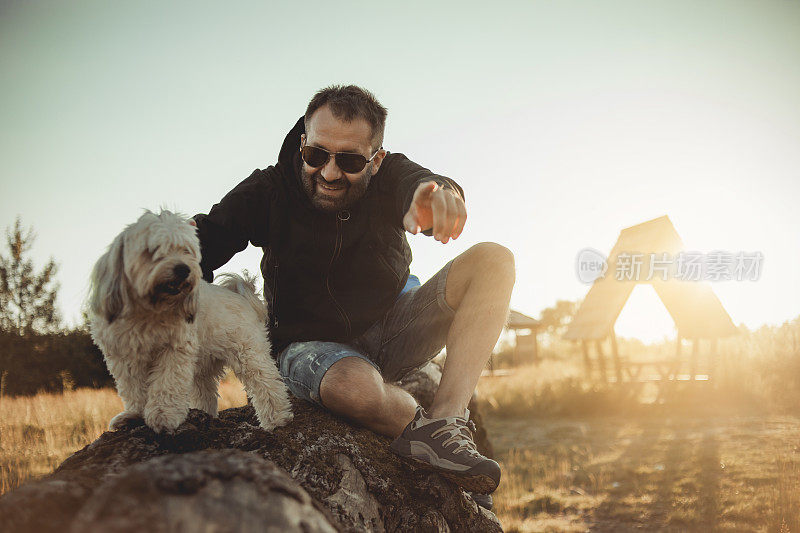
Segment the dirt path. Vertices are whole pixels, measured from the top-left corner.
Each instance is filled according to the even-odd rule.
[[[557,420],[490,420],[487,428],[504,469],[504,480],[495,496],[496,511],[507,531],[586,531],[669,530],[680,531],[743,530],[800,531],[800,419],[792,417],[748,418],[735,417],[652,419],[608,418]]]

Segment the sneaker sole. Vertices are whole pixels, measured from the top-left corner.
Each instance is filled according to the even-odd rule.
[[[434,466],[426,462],[410,457],[400,455],[401,458],[415,466],[420,466],[427,470],[434,472],[442,476],[468,491],[489,494],[495,491],[500,484],[489,476],[484,474],[477,474],[459,473],[445,470]]]

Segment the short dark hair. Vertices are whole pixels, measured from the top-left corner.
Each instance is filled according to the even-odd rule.
[[[382,146],[387,110],[371,92],[354,85],[333,85],[318,91],[310,101],[305,113],[305,124],[307,130],[309,120],[319,108],[328,105],[336,118],[349,122],[357,118],[364,119],[370,124],[372,131],[372,146],[374,150]]]

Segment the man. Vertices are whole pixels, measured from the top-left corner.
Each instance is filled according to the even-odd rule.
[[[408,283],[411,254],[404,231],[431,233],[441,244],[460,236],[466,220],[463,191],[454,181],[426,170],[398,153],[389,153],[382,148],[386,111],[371,93],[354,86],[332,86],[316,93],[303,116],[285,138],[276,166],[254,171],[206,214],[194,216],[201,242],[204,279],[213,280],[213,271],[251,243],[264,249],[261,267],[271,314],[270,332],[280,371],[293,394],[394,439],[390,448],[400,455],[428,463],[472,492],[491,493],[500,481],[499,465],[476,451],[468,419],[467,405],[504,323],[515,276],[513,256],[507,249],[492,243],[480,243],[454,259],[422,287]],[[447,357],[441,382],[430,410],[425,413],[408,393],[391,383],[430,360],[447,344]]]

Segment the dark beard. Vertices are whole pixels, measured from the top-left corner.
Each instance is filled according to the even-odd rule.
[[[345,178],[329,183],[325,181],[321,174],[321,169],[311,175],[305,170],[305,166],[301,164],[300,171],[303,188],[314,206],[320,210],[331,213],[340,211],[349,208],[362,198],[366,192],[369,182],[372,176],[372,165],[370,162],[363,176],[357,181],[352,183]],[[345,194],[340,198],[331,198],[318,193],[317,190],[317,180],[332,186],[345,186]]]

